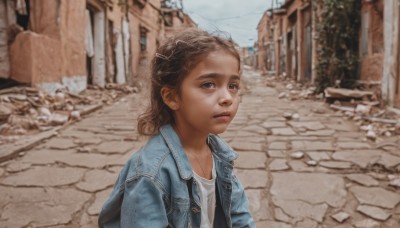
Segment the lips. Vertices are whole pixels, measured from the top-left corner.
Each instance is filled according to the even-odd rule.
[[[223,112],[221,113],[220,113],[216,115],[212,116],[215,118],[222,117],[230,117],[231,116],[230,112]]]
[[[212,116],[216,119],[217,122],[222,123],[226,123],[230,122],[231,118],[231,113],[229,112],[224,112],[220,113],[216,115]]]

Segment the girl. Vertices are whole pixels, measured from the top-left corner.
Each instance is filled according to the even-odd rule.
[[[147,111],[138,118],[138,133],[152,136],[144,147],[132,156],[120,173],[111,196],[105,203],[99,216],[99,227],[144,227],[148,228],[169,227],[255,227],[254,223],[249,211],[244,189],[233,173],[233,161],[238,155],[217,135],[225,131],[235,115],[239,106],[240,67],[240,58],[232,42],[203,31],[190,29],[168,39],[158,50],[153,61],[151,80],[151,102]]]

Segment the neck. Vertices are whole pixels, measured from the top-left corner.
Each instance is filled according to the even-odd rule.
[[[207,151],[208,147],[207,143],[208,133],[200,133],[193,130],[181,127],[179,124],[172,125],[180,139],[182,145],[184,149],[188,152],[193,153],[191,152],[197,153],[201,153]]]

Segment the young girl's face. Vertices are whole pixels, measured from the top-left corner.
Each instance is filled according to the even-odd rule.
[[[219,50],[210,53],[199,62],[188,74],[183,81],[181,87],[180,92],[177,98],[177,105],[175,110],[175,121],[179,127],[183,127],[187,130],[208,134],[209,133],[218,134],[224,132],[236,114],[240,100],[238,92],[240,84],[239,62],[234,56],[225,51]]]

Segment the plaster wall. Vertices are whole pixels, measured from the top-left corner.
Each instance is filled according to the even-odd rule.
[[[366,14],[368,17],[368,19],[361,23],[368,23],[367,44],[368,42],[366,53],[364,50],[364,54],[360,56],[360,79],[364,81],[381,81],[382,77],[383,69],[383,61],[384,45],[383,34],[384,24],[383,19],[384,1],[381,0],[370,3],[363,2],[362,9],[362,14]],[[361,47],[361,39],[360,41],[360,49]]]

